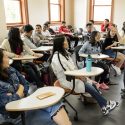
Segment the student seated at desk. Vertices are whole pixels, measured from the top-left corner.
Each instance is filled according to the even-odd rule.
[[[94,25],[94,20],[89,20],[89,23],[91,23],[93,28],[92,27],[92,31],[96,31],[96,29]]]
[[[42,26],[39,24],[37,24],[35,28],[35,33],[33,35],[33,40],[36,46],[39,47],[43,44],[41,43],[48,42],[50,41],[45,39],[47,39],[44,35],[43,37],[42,30]]]
[[[104,41],[102,48],[104,54],[109,55],[110,58],[115,58],[119,60],[114,67],[114,65],[112,65],[113,67],[116,71],[119,76],[121,74],[121,70],[120,69],[123,64],[125,59],[125,55],[119,52],[116,53],[116,51],[115,53],[111,47],[114,47],[118,45],[118,43],[121,39],[121,37],[120,37],[116,27],[115,27],[112,25],[110,30],[108,32],[105,40]]]
[[[33,41],[32,34],[34,29],[33,29],[32,25],[28,24],[29,25],[25,25],[24,28],[24,33],[21,38],[22,38],[22,39],[27,46],[31,49],[36,49],[37,47],[35,44],[34,39]],[[42,55],[44,56],[37,60],[42,61],[47,61],[48,57],[49,59],[50,54],[46,53],[43,52],[44,55]]]
[[[51,35],[55,35],[57,33],[51,28],[50,27],[51,24],[50,21],[48,21],[43,24],[46,25],[48,29],[48,31],[49,31]]]
[[[29,86],[27,85],[29,84],[25,79],[18,71],[13,68],[9,66],[9,59],[4,51],[0,49],[0,114],[2,114],[6,121],[10,119],[8,118],[15,118],[19,116],[20,114],[20,112],[7,112],[5,109],[5,105],[10,102],[13,101],[18,100],[26,96],[28,93]],[[47,124],[54,125],[56,124],[49,124],[52,123],[56,123],[58,125],[71,125],[71,122],[70,122],[68,117],[63,107],[63,105],[61,102],[50,107],[43,109],[39,109],[39,112],[40,110],[42,116],[46,116],[45,115],[47,116],[43,118],[45,119],[38,119],[41,121],[41,125],[49,125]],[[32,116],[33,117],[35,117],[33,113]],[[36,125],[35,123],[34,125]]]
[[[54,39],[54,43],[52,57],[50,58],[50,62],[53,70],[62,87],[70,89],[72,89],[73,85],[73,81],[72,80],[70,81],[67,80],[65,75],[64,73],[65,69],[66,71],[71,70],[75,70],[76,68],[76,67],[73,62],[73,61],[69,55],[67,51],[68,45],[67,39],[63,36],[60,36]],[[87,80],[86,77],[76,77],[75,86],[75,87],[74,91],[77,93],[83,93],[87,92],[91,94],[92,97],[96,99],[98,103],[101,108],[103,114],[106,115],[117,106],[117,102],[113,101],[108,101],[103,97],[100,94]]]
[[[24,26],[24,32],[21,36],[21,38],[27,46],[31,49],[35,49],[38,47],[34,44],[36,43],[33,41],[32,35],[34,28],[33,29],[32,25],[28,24]]]
[[[110,21],[109,23],[109,19],[105,19],[103,23],[101,25],[101,30],[102,32],[106,32],[110,30],[111,26]]]
[[[88,23],[87,22],[86,27],[83,31],[83,35],[84,39],[85,42],[89,40],[93,29],[93,27],[92,23]]]
[[[67,28],[66,23],[65,21],[62,21],[62,24],[59,29],[59,32],[63,34],[68,38],[66,39],[70,41],[68,41],[69,45],[69,48],[71,48],[70,42],[73,41],[75,41],[74,47],[76,47],[78,44],[79,38],[77,36],[73,35],[72,35],[71,31]]]
[[[8,39],[5,39],[2,43],[1,48],[8,52],[9,53],[7,53],[10,58],[19,57],[22,55],[24,55],[28,53],[29,55],[38,56],[39,58],[40,54],[35,53],[21,40],[20,35],[19,29],[17,28],[12,27],[9,31],[8,35]],[[41,81],[40,75],[36,67],[32,62],[27,62],[29,61],[22,63],[22,61],[20,60],[16,60],[10,65],[13,67],[19,71],[19,72],[23,72],[27,74],[30,82],[36,83],[37,87],[42,87],[43,85]]]
[[[48,38],[51,38],[51,35],[48,29],[48,24],[44,24],[43,26],[42,35]]]
[[[101,38],[100,32],[96,31],[93,31],[90,36],[90,40],[85,42],[79,51],[79,54],[85,54],[83,53],[88,54],[100,54],[102,50],[101,51],[102,46],[101,48],[100,38]],[[100,75],[96,77],[95,78],[96,81],[100,83],[98,86],[97,84],[98,88],[105,89],[109,89],[109,87],[107,85],[109,81],[109,69],[107,65],[108,64],[106,64],[101,60],[97,59],[93,59],[93,63],[92,65],[96,67],[100,67],[100,68],[104,69],[104,72]]]

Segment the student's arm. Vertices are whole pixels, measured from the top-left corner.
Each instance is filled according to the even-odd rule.
[[[65,34],[65,32],[63,30],[63,26],[60,26],[59,31],[60,33]]]
[[[24,43],[23,47],[26,52],[31,55],[32,55],[36,54]]]
[[[24,38],[23,40],[26,45],[31,49],[35,49],[38,48],[34,45],[36,44],[34,44],[29,40]]]
[[[20,97],[17,93],[11,94],[13,93],[7,93],[5,89],[6,88],[2,88],[0,85],[0,107],[3,107],[8,103],[12,101],[14,101],[20,99]]]
[[[108,43],[109,43],[108,39],[106,38],[104,42],[102,47],[104,51],[105,50],[112,49],[110,48],[117,45],[117,42],[113,42],[115,43],[109,45]]]
[[[79,51],[79,55],[80,54],[86,53],[84,52],[87,50],[89,42],[88,44],[88,41],[86,41],[83,45]]]
[[[1,47],[3,49],[4,49],[6,54],[9,58],[18,57],[20,55],[18,55],[9,51],[11,50],[9,43],[7,39],[6,39],[2,42]]]
[[[41,39],[39,39],[41,38],[36,35],[33,35],[33,40],[35,44],[39,43]]]
[[[119,34],[121,37],[125,37],[123,36],[125,35],[123,30],[121,30]]]
[[[19,78],[20,84],[22,84],[24,88],[24,94],[27,95],[28,94],[29,86],[29,82],[21,75],[23,74],[21,74],[16,70],[17,77]]]

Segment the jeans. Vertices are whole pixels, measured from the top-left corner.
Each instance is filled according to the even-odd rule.
[[[90,84],[89,83],[85,83],[85,91],[89,93],[90,93],[90,94],[98,103],[101,108],[107,105],[107,100],[103,97],[102,97],[98,91]]]
[[[94,61],[92,65],[96,67],[102,68],[104,71],[102,74],[95,77],[95,81],[97,82],[104,83],[102,82],[107,83],[109,82],[109,69],[107,65],[107,64],[104,63],[100,61],[99,60],[96,64]]]

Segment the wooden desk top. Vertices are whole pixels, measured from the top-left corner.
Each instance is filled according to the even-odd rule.
[[[64,94],[64,90],[62,88],[58,87],[44,87],[42,88],[41,88],[35,91],[34,93],[27,97],[16,101],[13,101],[7,104],[6,106],[6,110],[9,111],[25,111],[29,110],[40,109],[48,107],[53,105],[60,101],[60,100],[63,96]],[[37,98],[37,96],[42,94],[47,92],[53,92],[55,95],[52,96],[41,100]]]
[[[79,70],[69,71],[65,71],[64,74],[68,76],[86,76],[87,77],[101,75],[99,74],[103,73],[104,70],[102,68],[96,67],[92,67],[92,71],[91,72],[87,72],[86,70],[86,66],[85,68]]]
[[[37,52],[44,51],[49,51],[53,49],[53,46],[42,46],[35,49],[32,49],[32,50]]]
[[[91,54],[91,57],[94,59],[102,59],[109,58],[109,56],[104,54]],[[87,54],[79,54],[80,57],[85,57],[85,58],[89,55]]]
[[[15,60],[30,60],[40,58],[35,56],[29,55],[25,55],[17,58],[15,57],[11,59]]]

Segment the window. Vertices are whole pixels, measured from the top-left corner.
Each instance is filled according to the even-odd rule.
[[[94,23],[101,23],[105,20],[103,19],[110,19],[108,20],[112,21],[113,15],[113,0],[91,0],[90,5],[90,19],[92,19],[96,22]]]
[[[62,0],[49,0],[49,20],[52,22],[60,22],[64,20],[64,9],[65,11],[64,7],[65,9],[64,2],[66,1]]]
[[[27,5],[27,1],[25,0],[4,0],[4,3],[5,13],[7,26],[20,26],[25,24],[28,23],[28,16]]]

